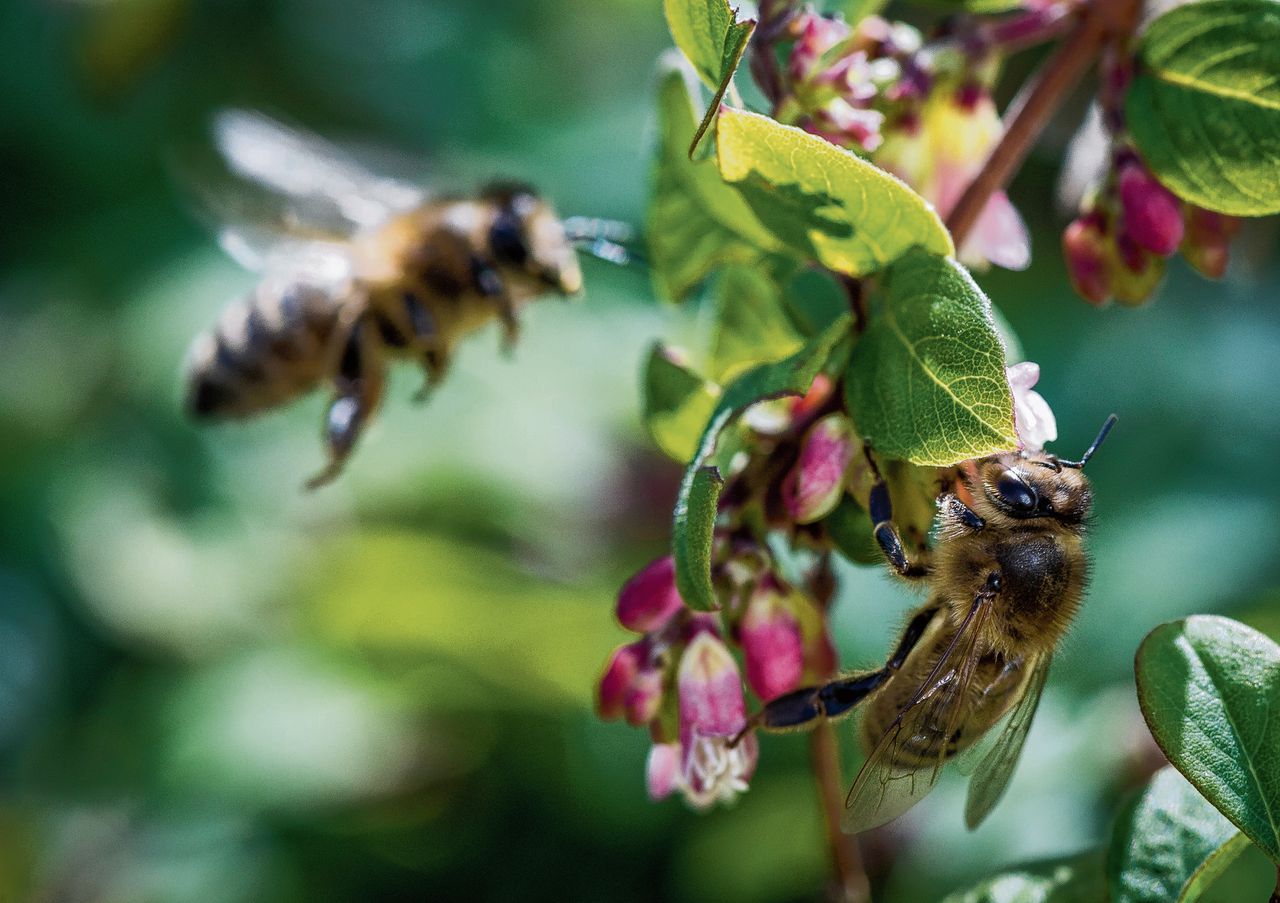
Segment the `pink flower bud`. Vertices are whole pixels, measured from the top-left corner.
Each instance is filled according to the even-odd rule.
[[[1023,362],[1007,368],[1007,375],[1012,391],[1014,403],[1015,429],[1023,449],[1032,453],[1041,453],[1045,444],[1057,439],[1056,419],[1046,400],[1032,389],[1037,383],[1040,373],[1039,365],[1031,362]]]
[[[658,629],[683,607],[683,602],[676,587],[673,557],[666,556],[652,562],[636,574],[624,585],[619,594],[616,611],[619,622],[627,629],[643,633]]]
[[[793,81],[803,81],[815,74],[814,70],[827,52],[850,37],[851,29],[842,19],[830,18],[811,12],[806,12],[797,17],[791,25],[792,32],[797,35],[788,64],[788,73]]]
[[[1161,184],[1136,160],[1123,163],[1117,179],[1125,233],[1141,247],[1158,255],[1168,257],[1177,249],[1183,238],[1184,227],[1181,201]]]
[[[652,746],[648,756],[646,768],[646,782],[648,794],[651,800],[660,801],[683,787],[683,780],[681,770],[681,747],[678,743],[657,743]]]
[[[1124,233],[1117,237],[1115,248],[1110,261],[1109,276],[1116,301],[1127,306],[1136,306],[1142,304],[1153,294],[1163,278],[1166,262],[1164,258],[1154,255],[1140,247]]]
[[[768,701],[800,686],[805,664],[805,653],[801,625],[788,606],[786,597],[776,579],[766,575],[753,592],[740,623],[740,643],[743,650],[748,684],[761,700]]]
[[[789,517],[796,523],[812,523],[827,515],[837,505],[843,490],[845,473],[856,452],[856,438],[848,418],[839,413],[832,413],[817,421],[804,436],[799,456],[794,466],[784,479],[780,488],[783,501]]]
[[[628,686],[624,696],[625,717],[628,724],[638,727],[649,723],[658,715],[663,699],[663,674],[660,668],[649,665],[641,668]]]
[[[740,674],[735,660],[723,642],[711,631],[700,631],[691,639],[680,660],[677,680],[682,738],[696,730],[703,735],[732,736],[745,725],[745,704]]]
[[[814,379],[805,395],[792,399],[790,405],[789,412],[792,423],[804,420],[823,406],[830,397],[835,386],[830,377],[820,372]]]
[[[1091,304],[1100,305],[1107,301],[1112,295],[1109,272],[1107,241],[1095,217],[1085,216],[1072,221],[1063,234],[1063,251],[1071,283],[1079,295]]]
[[[648,657],[648,645],[644,640],[619,647],[613,654],[605,669],[598,686],[597,703],[597,713],[602,720],[612,720],[622,717],[626,709],[627,696],[631,687]]]
[[[1186,218],[1186,233],[1180,249],[1189,264],[1207,278],[1220,278],[1225,274],[1229,258],[1229,244],[1231,239],[1240,228],[1241,221],[1237,218],[1187,205]]]

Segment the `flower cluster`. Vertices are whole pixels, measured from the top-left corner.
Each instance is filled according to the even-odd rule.
[[[848,551],[837,522],[841,511],[871,532],[867,504],[872,478],[860,441],[842,407],[839,385],[821,374],[803,397],[760,402],[743,414],[731,445],[740,449],[727,464],[713,551],[712,575],[720,610],[713,612],[692,611],[680,596],[672,557],[658,558],[636,573],[620,590],[615,611],[619,623],[639,637],[614,651],[598,685],[598,715],[648,729],[653,742],[646,769],[649,794],[656,801],[678,792],[695,808],[705,808],[745,790],[757,763],[758,745],[748,728],[747,690],[761,703],[828,678],[836,669],[836,653],[829,633],[826,608],[833,591],[829,551]],[[1040,373],[1036,364],[1022,363],[1008,369],[1018,433],[1023,449],[1035,452],[1057,437],[1053,412],[1033,388]],[[914,468],[917,481],[896,484],[904,518],[917,511],[915,538],[922,542],[934,515],[934,499],[949,470]],[[791,580],[784,578],[783,547]]]
[[[905,180],[946,217],[1002,135],[1003,127],[986,83],[994,71],[981,44],[968,50],[964,41],[939,47],[927,46],[913,27],[871,15],[852,27],[839,18],[805,10],[791,21],[792,46],[786,72],[791,100],[780,113],[834,144],[868,155],[878,165]],[[1010,269],[1025,269],[1031,257],[1026,227],[1003,190],[991,196],[960,253],[960,260],[974,267],[991,263]]]
[[[1152,295],[1163,277],[1167,259],[1180,251],[1191,266],[1208,278],[1220,278],[1226,271],[1230,241],[1241,225],[1238,219],[1209,211],[1184,202],[1157,181],[1131,148],[1122,146],[1115,152],[1113,165],[1101,189],[1095,192],[1063,234],[1063,251],[1071,281],[1079,296],[1096,306],[1113,299],[1128,306],[1142,303]]]

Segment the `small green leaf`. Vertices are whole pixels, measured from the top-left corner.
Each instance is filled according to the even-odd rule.
[[[754,113],[725,108],[717,124],[717,151],[720,174],[737,188],[763,224],[795,252],[848,275],[863,276],[882,269],[917,244],[944,256],[955,253],[949,234],[932,207],[904,183],[857,156],[808,133]]]
[[[653,172],[653,187],[647,215],[646,232],[656,290],[660,296],[680,302],[716,268],[729,263],[757,264],[766,253],[781,251],[781,245],[759,222],[740,195],[723,181],[711,162],[693,163],[685,154],[698,122],[682,70],[672,67],[661,76],[658,92],[660,142]]]
[[[822,522],[828,536],[838,552],[850,561],[861,564],[880,564],[885,560],[874,537],[870,515],[852,497],[846,494],[837,506]]]
[[[1280,4],[1272,0],[1207,0],[1174,8],[1151,23],[1140,43],[1138,57],[1140,64],[1126,100],[1126,117],[1142,156],[1155,175],[1176,195],[1208,209],[1239,216],[1259,216],[1280,212],[1280,42]]]
[[[1017,447],[1012,397],[1005,370],[1005,353],[994,324],[989,302],[963,267],[953,260],[914,250],[888,271],[883,291],[883,304],[855,348],[846,379],[846,397],[858,431],[881,455],[924,465],[945,466]]]
[[[846,315],[792,356],[778,362],[762,364],[744,373],[724,390],[698,444],[697,450],[687,468],[680,488],[674,515],[673,542],[677,586],[686,604],[695,609],[711,610],[717,607],[710,575],[712,543],[716,506],[722,482],[716,469],[704,466],[714,453],[722,430],[746,408],[758,401],[806,392],[817,375],[831,365],[842,366],[842,349],[846,348],[852,322]]]
[[[711,89],[716,89],[720,83],[732,49],[734,26],[748,23],[736,23],[736,13],[726,0],[664,0],[664,10],[669,29],[675,43],[692,65],[699,78]]]
[[[699,144],[713,122],[736,71],[756,25],[754,19],[742,22],[738,22],[731,26],[725,37],[725,49],[721,75],[710,102],[697,128],[688,148],[688,157],[693,159]]]
[[[677,362],[671,352],[659,342],[653,345],[647,358],[643,373],[642,416],[647,430],[662,451],[682,464],[688,462],[695,452],[698,439],[713,410],[720,391],[716,384],[703,379]]]
[[[754,364],[787,358],[803,346],[805,340],[796,330],[786,313],[777,286],[754,268],[732,265],[724,271],[717,286],[714,330],[712,338],[710,367],[712,378],[723,384]]]
[[[1107,862],[1107,874],[1113,903],[1193,903],[1249,844],[1249,840],[1171,766],[1158,771],[1144,792],[1121,813],[1113,832]]]
[[[1139,701],[1151,732],[1169,760],[1206,798],[1276,862],[1280,864],[1280,722],[1273,714],[1280,711],[1280,647],[1262,634],[1235,621],[1219,616],[1195,616],[1156,627],[1142,642],[1135,663]]]
[[[946,897],[942,903],[1098,903],[1107,899],[1102,855],[1099,850],[1063,858],[1035,863],[990,877],[971,888],[953,893]]]
[[[844,0],[844,7],[843,12],[845,20],[851,25],[855,26],[868,16],[879,14],[887,4],[889,0]]]

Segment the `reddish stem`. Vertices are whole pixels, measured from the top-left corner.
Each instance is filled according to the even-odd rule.
[[[843,903],[870,903],[870,886],[856,836],[844,834],[840,826],[844,792],[835,737],[830,724],[824,721],[810,734],[811,763],[815,775],[834,872],[833,900]]]

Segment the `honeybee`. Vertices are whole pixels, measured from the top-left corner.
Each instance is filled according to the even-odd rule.
[[[768,702],[745,730],[785,731],[810,728],[822,720],[840,718],[864,703],[860,737],[868,756],[847,795],[842,827],[850,833],[874,828],[901,815],[935,787],[944,765],[958,758],[957,765],[973,767],[965,811],[967,827],[976,828],[1000,799],[1014,770],[1045,683],[1053,653],[1080,606],[1086,588],[1088,563],[1083,541],[1093,495],[1082,470],[1117,420],[1112,414],[1080,461],[1067,461],[1046,453],[1005,453],[978,460],[964,479],[969,505],[954,493],[940,496],[937,545],[920,560],[910,561],[894,524],[889,494],[869,452],[867,457],[877,478],[869,503],[875,539],[893,569],[907,579],[925,581],[932,587],[928,601],[913,613],[891,657],[880,671],[842,676],[821,686],[799,689]]]
[[[576,295],[583,285],[576,247],[622,262],[627,252],[613,240],[624,236],[622,224],[578,218],[562,223],[549,203],[528,186],[516,182],[491,184],[472,197],[430,197],[417,186],[368,171],[333,144],[255,113],[233,110],[217,115],[213,130],[218,152],[236,179],[250,182],[267,200],[246,207],[215,190],[203,189],[200,204],[217,218],[220,243],[235,259],[263,276],[248,296],[228,306],[217,325],[194,341],[186,361],[187,410],[198,419],[242,418],[278,407],[328,382],[334,390],[323,427],[329,462],[305,484],[312,489],[335,478],[382,401],[389,359],[415,359],[426,371],[424,393],[443,379],[459,341],[493,320],[500,322],[506,348],[515,346],[522,307],[540,295]]]

